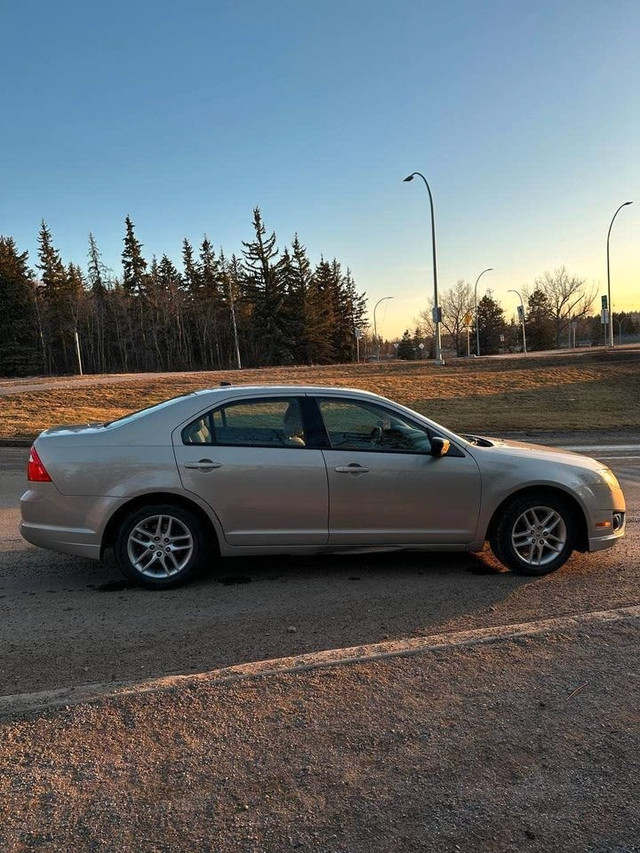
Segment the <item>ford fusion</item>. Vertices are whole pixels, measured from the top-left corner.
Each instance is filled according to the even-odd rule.
[[[324,387],[241,386],[199,391],[181,396],[108,423],[54,428],[41,433],[31,449],[28,465],[29,488],[21,498],[21,535],[33,545],[99,560],[110,547],[122,572],[137,583],[156,590],[186,582],[218,557],[382,550],[480,551],[488,540],[496,557],[514,572],[540,576],[562,567],[573,551],[596,551],[611,547],[624,535],[625,501],[615,475],[599,462],[581,455],[533,445],[456,434],[408,408],[368,392]]]

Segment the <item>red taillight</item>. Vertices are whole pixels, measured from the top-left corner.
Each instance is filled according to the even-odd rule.
[[[27,477],[29,482],[51,482],[51,478],[37,453],[34,446],[32,446],[30,452],[27,469]]]

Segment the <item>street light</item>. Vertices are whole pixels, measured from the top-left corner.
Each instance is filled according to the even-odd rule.
[[[480,354],[479,331],[478,314],[477,289],[478,283],[483,274],[487,272],[493,270],[493,268],[489,268],[482,271],[476,280],[474,288],[475,322],[476,320],[476,355],[479,356]]]
[[[616,211],[611,221],[608,232],[607,239],[607,288],[608,300],[609,322],[609,344],[612,348],[614,344],[613,333],[613,314],[611,300],[610,271],[610,262],[609,243],[610,235],[614,220],[619,212],[624,206],[631,205],[633,201],[627,201],[621,205]]]
[[[435,365],[444,365],[441,352],[440,317],[440,311],[438,303],[437,280],[436,241],[434,208],[432,194],[428,183],[424,175],[419,172],[414,172],[402,180],[408,182],[412,181],[415,176],[419,176],[423,180],[428,192],[430,205],[432,238],[433,272],[434,290],[434,320],[435,352]]]
[[[511,289],[506,292],[513,292],[519,297],[520,301],[520,316],[522,328],[523,342],[523,350],[524,356],[527,356],[526,338],[525,325],[525,314],[523,300],[521,294],[516,289]]]
[[[379,363],[380,355],[380,349],[379,340],[377,335],[376,312],[378,305],[382,302],[386,300],[393,299],[393,296],[382,297],[375,305],[373,314],[374,324],[374,338],[376,342],[376,359]]]

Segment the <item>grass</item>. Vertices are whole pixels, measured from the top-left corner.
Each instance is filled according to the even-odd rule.
[[[46,391],[29,391],[0,398],[0,439],[28,438],[53,425],[110,420],[128,412],[191,390],[215,386],[223,380],[244,384],[313,384],[360,388],[390,397],[457,431],[562,430],[634,429],[640,427],[640,351],[619,350],[526,359],[458,360],[439,369],[429,362],[401,362],[377,364],[274,368],[167,376],[141,380],[109,381],[99,385],[80,382],[73,388],[56,387]],[[6,391],[9,383],[2,380],[0,386]]]

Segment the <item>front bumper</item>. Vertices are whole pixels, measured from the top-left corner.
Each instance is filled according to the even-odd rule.
[[[590,552],[604,550],[614,546],[625,534],[625,529],[626,515],[625,511],[615,511],[611,513],[611,527],[602,529],[602,532],[594,533],[592,528],[588,541],[588,549]]]

